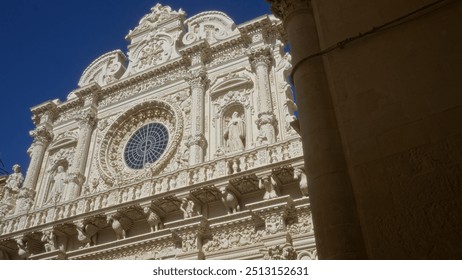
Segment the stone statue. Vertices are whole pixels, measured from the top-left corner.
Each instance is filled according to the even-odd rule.
[[[57,249],[56,242],[56,238],[53,232],[54,231],[45,231],[47,232],[43,232],[43,234],[41,240],[44,244],[45,251],[48,252],[52,251]]]
[[[276,190],[276,183],[273,178],[269,175],[264,177],[259,180],[259,188],[265,190],[265,193],[263,199],[266,200],[278,197]]]
[[[238,116],[238,112],[234,112],[230,120],[225,129],[224,138],[226,141],[227,152],[241,151],[245,148],[245,126],[244,122],[241,117]]]
[[[8,180],[7,178],[6,183],[5,190],[3,198],[4,201],[8,200],[11,196],[18,193],[21,186],[24,180],[24,178],[21,172],[21,170],[20,165],[16,164],[12,166],[13,174],[9,175]]]
[[[24,260],[28,258],[30,255],[30,253],[27,246],[27,242],[21,238],[16,239],[16,240],[18,251],[17,250],[18,257],[20,260]]]
[[[52,185],[51,189],[49,193],[50,194],[46,203],[47,204],[52,203],[56,203],[62,200],[63,200],[64,196],[63,195],[68,182],[68,179],[67,174],[64,170],[64,167],[60,164],[57,169],[56,173],[51,180]]]
[[[238,200],[234,194],[230,191],[228,189],[224,189],[222,192],[222,201],[223,203],[226,207],[228,214],[231,214],[240,211],[240,206]]]
[[[80,248],[96,245],[96,241],[97,237],[98,227],[90,223],[86,224],[80,222],[76,224],[77,236],[77,238],[79,242],[83,243],[83,246]]]
[[[308,184],[307,177],[303,169],[299,168],[296,168],[294,171],[294,178],[295,180],[299,180],[300,190],[303,196],[308,196]]]
[[[180,207],[184,214],[184,218],[192,218],[194,215],[194,209],[195,205],[193,201],[186,198],[183,198]]]
[[[143,211],[146,216],[146,219],[149,225],[150,225],[151,231],[152,232],[156,231],[162,228],[162,223],[161,219],[156,212],[155,212],[149,207],[147,206],[143,208]]]
[[[111,224],[111,226],[114,231],[116,235],[117,240],[124,239],[126,238],[126,232],[122,225],[120,221],[120,218],[116,215],[111,215],[107,217],[107,222]]]

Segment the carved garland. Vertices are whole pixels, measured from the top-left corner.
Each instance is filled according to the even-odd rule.
[[[155,174],[165,167],[174,155],[181,141],[183,134],[183,118],[179,109],[159,100],[152,100],[140,104],[134,107],[123,114],[113,123],[106,133],[100,145],[98,160],[98,169],[103,180],[110,184],[115,184],[119,186],[135,180],[144,178],[148,168],[151,174]],[[137,170],[131,169],[125,164],[123,157],[123,152],[126,144],[131,135],[141,127],[151,122],[159,122],[166,126],[170,135],[165,154],[155,163],[144,169]]]

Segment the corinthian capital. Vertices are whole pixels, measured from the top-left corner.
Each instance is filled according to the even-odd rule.
[[[204,68],[200,68],[197,70],[190,70],[185,76],[186,81],[190,84],[191,88],[200,88],[204,89],[207,84],[207,74],[205,69]]]
[[[97,121],[96,112],[92,111],[94,110],[90,110],[85,112],[76,118],[76,119],[81,127],[84,126],[93,127],[95,126]]]
[[[310,9],[311,7],[310,2],[312,1],[308,0],[267,0],[271,5],[271,10],[274,15],[284,21],[293,13],[302,10]]]
[[[35,129],[35,130],[29,132],[30,136],[34,137],[34,143],[40,143],[47,144],[51,142],[53,138],[53,134],[51,131],[51,129],[46,126],[40,126]]]
[[[189,136],[188,140],[186,144],[186,145],[188,148],[194,145],[197,145],[201,147],[201,148],[205,148],[207,144],[207,141],[204,135],[205,134],[199,133],[193,136]]]
[[[263,64],[268,67],[271,66],[272,60],[272,54],[271,49],[269,45],[265,45],[265,46],[258,48],[252,49],[247,52],[250,62],[253,68],[256,69],[258,65]]]

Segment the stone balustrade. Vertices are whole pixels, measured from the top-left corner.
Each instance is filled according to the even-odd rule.
[[[47,224],[58,224],[99,214],[135,203],[140,204],[146,203],[154,199],[173,195],[174,190],[182,189],[184,193],[219,181],[236,179],[242,176],[253,174],[282,165],[287,165],[302,162],[302,148],[301,139],[297,137],[278,143],[258,147],[230,155],[223,156],[197,165],[183,168],[144,179],[140,181],[93,193],[87,193],[74,200],[38,208],[32,209],[27,213],[16,215],[7,216],[0,220],[0,235],[6,235],[19,232]]]

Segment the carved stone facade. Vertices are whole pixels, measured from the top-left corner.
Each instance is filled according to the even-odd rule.
[[[272,16],[263,16],[238,26],[222,12],[204,12],[186,19],[184,11],[157,4],[126,37],[130,42],[127,55],[118,50],[103,55],[86,68],[76,89],[69,94],[66,101],[50,101],[32,108],[36,129],[30,134],[35,138],[30,150],[31,162],[25,178],[17,172],[5,181],[7,185],[1,188],[0,237],[0,257],[12,259],[299,259],[316,258],[315,245],[309,200],[305,191],[308,183],[304,170],[300,136],[291,129],[290,122],[296,119],[294,115],[295,105],[287,78],[291,58],[285,52],[281,21]]]

